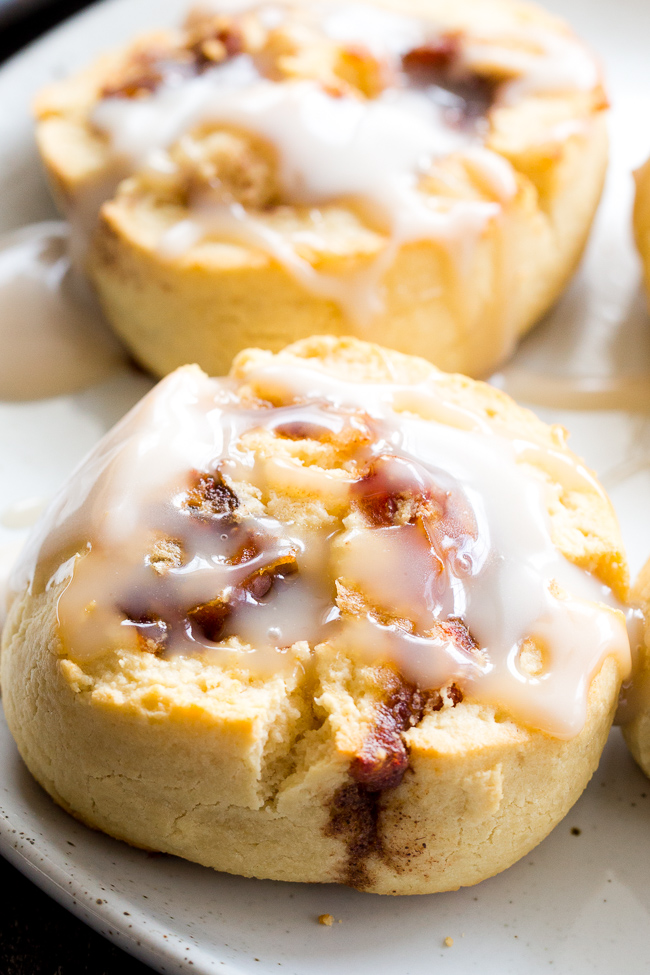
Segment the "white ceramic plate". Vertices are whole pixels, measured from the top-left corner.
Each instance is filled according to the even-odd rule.
[[[452,975],[557,972],[573,975],[644,975],[649,971],[647,935],[650,913],[650,784],[635,767],[615,731],[593,781],[567,819],[531,855],[495,879],[456,893],[397,899],[362,894],[342,887],[293,885],[228,877],[170,857],[146,855],[84,828],[54,806],[25,771],[4,723],[0,722],[0,851],[44,889],[102,933],[161,972],[186,970],[198,973],[328,975],[334,971],[359,975],[412,975],[443,970]],[[603,56],[612,93],[612,166],[605,198],[582,269],[555,311],[525,342],[500,382],[531,387],[530,373],[554,377],[561,393],[565,377],[581,376],[589,389],[612,381],[627,389],[650,371],[650,325],[639,286],[639,269],[630,238],[631,170],[650,153],[650,80],[647,69],[650,5],[641,0],[553,0],[548,4],[569,19]],[[34,45],[0,71],[0,231],[52,215],[35,152],[29,117],[29,99],[42,83],[76,69],[101,50],[146,27],[177,20],[186,0],[125,0],[106,0]],[[103,384],[79,394],[43,401],[0,405],[0,548],[19,541],[15,503],[50,495],[85,451],[150,385],[141,374],[125,370]],[[650,413],[539,408],[544,419],[562,422],[573,431],[573,445],[603,477],[617,508],[634,572],[650,553]],[[332,913],[337,921],[330,929],[316,923],[318,914]]]

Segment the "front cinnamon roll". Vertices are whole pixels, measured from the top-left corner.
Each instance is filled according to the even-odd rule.
[[[185,367],[163,380],[91,453],[46,513],[16,570],[1,662],[4,711],[24,761],[55,800],[84,822],[138,846],[170,852],[227,872],[284,880],[344,883],[378,893],[424,893],[473,884],[508,866],[542,839],[580,795],[598,762],[631,653],[619,600],[626,596],[626,565],[613,512],[599,485],[566,446],[564,430],[547,427],[495,389],[437,371],[426,362],[351,339],[313,338],[274,355],[258,350],[243,352],[225,379],[209,379],[196,367]]]
[[[643,631],[634,655],[632,675],[625,685],[622,693],[618,721],[622,726],[623,735],[634,758],[643,771],[650,777],[650,562],[647,562],[641,571],[632,591],[633,600],[638,607],[643,624]]]
[[[605,101],[598,64],[562,22],[525,3],[488,0],[337,3],[255,2],[217,5],[212,13],[194,14],[182,30],[153,34],[102,60],[85,73],[46,89],[37,101],[38,142],[57,197],[91,247],[87,267],[111,322],[138,359],[159,376],[191,360],[215,375],[227,371],[234,354],[252,343],[278,351],[285,343],[321,332],[372,338],[407,353],[423,355],[442,368],[480,376],[492,370],[557,297],[580,257],[601,188],[606,162]]]
[[[650,294],[650,159],[638,169],[635,174],[636,188],[633,223],[637,247],[641,258],[646,289]]]

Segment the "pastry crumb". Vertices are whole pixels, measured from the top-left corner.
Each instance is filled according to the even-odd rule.
[[[447,947],[452,947],[454,943],[454,941],[452,937],[448,936],[444,939],[444,945]]]
[[[319,924],[327,926],[332,926],[334,921],[334,916],[328,913],[319,915],[318,920]]]

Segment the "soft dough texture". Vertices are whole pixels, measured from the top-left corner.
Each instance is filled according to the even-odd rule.
[[[637,246],[643,263],[644,276],[647,290],[650,295],[650,159],[635,173],[636,185],[636,192],[634,214],[634,227]]]
[[[366,891],[394,894],[427,893],[475,883],[509,866],[539,842],[573,805],[594,771],[610,727],[622,676],[614,656],[608,657],[590,685],[586,725],[577,736],[565,741],[523,725],[504,710],[462,697],[454,686],[440,689],[431,706],[389,666],[363,662],[333,645],[297,645],[292,663],[265,677],[239,663],[206,662],[199,655],[163,657],[136,649],[111,648],[80,664],[63,644],[57,623],[57,604],[66,582],[47,586],[47,573],[39,572],[31,589],[16,596],[4,634],[1,667],[4,709],[11,731],[31,772],[60,805],[87,824],[137,846],[169,852],[233,874],[295,881],[344,882]],[[624,598],[627,584],[625,561],[613,511],[602,494],[581,484],[561,487],[539,459],[538,475],[547,479],[553,536],[559,549],[573,562],[588,569]],[[328,374],[360,382],[419,382],[434,372],[428,363],[356,341],[317,338],[294,345],[275,357],[277,365],[306,362]],[[487,422],[571,460],[562,428],[549,428],[495,389],[458,376],[437,375],[448,400],[477,413]],[[409,767],[398,786],[368,792],[349,771],[381,729],[408,754]],[[288,496],[267,502],[276,517],[324,518],[320,498]],[[241,354],[232,371],[241,380],[269,357],[256,350]],[[397,707],[410,716],[402,733],[390,729]]]
[[[632,754],[643,771],[650,777],[650,561],[643,568],[635,584],[632,595],[634,601],[641,607],[645,622],[644,643],[638,650],[638,655],[632,681],[626,686],[624,707],[622,711],[623,733]]]
[[[144,101],[155,79],[147,78],[149,51],[193,42],[196,35],[154,34],[100,61],[86,72],[45,89],[37,100],[37,140],[57,200],[73,221],[83,221],[106,195],[98,223],[85,227],[92,244],[87,266],[110,322],[141,363],[160,376],[187,362],[197,361],[211,376],[224,373],[237,352],[251,343],[276,351],[288,342],[321,332],[370,338],[407,353],[422,355],[443,369],[479,376],[488,374],[558,297],[580,258],[601,191],[606,165],[605,97],[595,68],[593,83],[572,88],[562,57],[542,68],[543,82],[517,82],[520,60],[541,43],[559,44],[576,41],[564,24],[536,7],[516,0],[379,0],[377,6],[428,19],[448,37],[495,37],[507,53],[475,57],[474,79],[497,94],[479,142],[496,154],[508,177],[458,150],[436,160],[422,182],[422,191],[441,211],[471,202],[493,205],[494,212],[483,224],[434,239],[415,239],[402,243],[374,288],[384,308],[360,317],[300,282],[287,266],[258,244],[210,232],[195,244],[189,239],[177,252],[161,243],[169,229],[191,215],[187,203],[209,185],[219,200],[238,202],[319,274],[353,282],[368,273],[389,240],[374,218],[368,222],[358,208],[335,199],[314,207],[299,206],[277,186],[277,166],[263,141],[224,126],[200,125],[168,148],[177,170],[158,168],[135,171],[110,152],[106,136],[90,120],[101,92],[131,92]],[[266,46],[278,82],[314,77],[356,98],[373,99],[383,68],[353,47],[333,65],[312,42],[279,36]],[[498,84],[515,80],[507,99]],[[579,46],[569,57],[590,58]]]

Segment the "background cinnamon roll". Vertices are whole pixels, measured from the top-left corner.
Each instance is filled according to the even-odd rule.
[[[328,0],[318,3],[224,3],[212,12],[192,15],[183,29],[149,35],[102,59],[84,73],[47,88],[37,100],[37,140],[57,199],[78,230],[79,246],[108,317],[139,361],[159,375],[192,360],[212,374],[226,372],[234,354],[251,343],[277,351],[287,342],[321,332],[372,338],[404,352],[423,355],[443,368],[475,375],[488,373],[511,352],[517,340],[557,298],[580,257],[601,190],[606,163],[605,98],[597,63],[563,23],[534,6],[509,0],[445,0],[341,4]]]
[[[196,367],[184,367],[164,380],[100,442],[45,513],[13,575],[14,593],[1,658],[4,711],[24,761],[54,799],[84,822],[138,846],[170,852],[227,872],[285,880],[344,883],[378,893],[425,893],[475,883],[510,865],[542,839],[577,799],[597,765],[631,654],[620,601],[627,596],[627,571],[615,517],[602,488],[566,446],[564,429],[548,427],[494,388],[435,370],[428,362],[354,340],[320,337],[297,343],[277,355],[256,349],[243,352],[225,379],[209,379]]]

